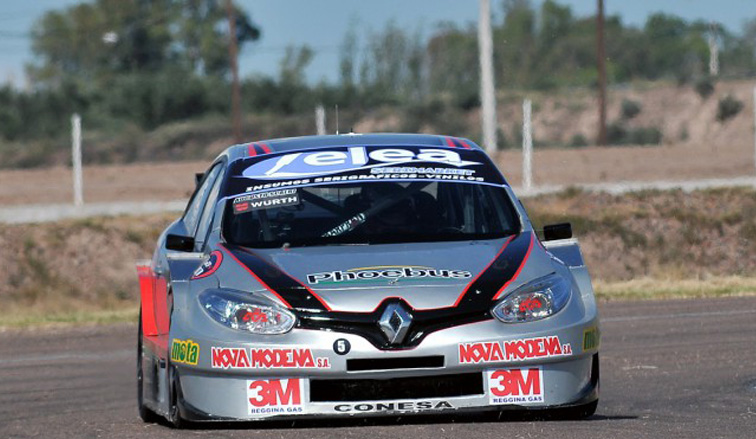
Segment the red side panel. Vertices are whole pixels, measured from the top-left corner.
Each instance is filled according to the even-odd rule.
[[[139,279],[140,291],[142,307],[142,326],[143,334],[148,337],[158,335],[157,323],[155,317],[155,278],[148,261],[147,263],[137,263],[137,271]]]
[[[170,329],[169,324],[169,318],[167,284],[164,276],[155,276],[155,295],[154,293],[155,302],[154,308],[157,333],[160,335],[164,335],[168,334]]]

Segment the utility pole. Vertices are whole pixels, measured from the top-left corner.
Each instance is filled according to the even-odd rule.
[[[316,129],[317,135],[321,136],[326,134],[326,117],[325,110],[322,104],[318,104],[315,109]]]
[[[713,21],[710,25],[710,29],[708,37],[708,42],[710,54],[709,65],[709,75],[713,77],[718,76],[719,70],[719,48],[717,42],[718,25]]]
[[[596,34],[597,44],[596,50],[597,58],[598,81],[599,97],[599,123],[597,141],[598,145],[603,146],[607,145],[606,116],[606,79],[604,29],[604,9],[603,0],[597,0],[598,4],[597,21],[597,36]]]
[[[490,0],[480,0],[479,9],[478,43],[479,47],[480,72],[480,95],[482,108],[482,112],[481,116],[482,120],[483,142],[484,149],[490,154],[497,150],[496,104],[496,100],[494,80],[493,61],[493,52],[492,33],[490,19]]]
[[[78,207],[83,205],[83,189],[82,166],[81,135],[81,118],[77,112],[71,117],[72,129],[72,165],[73,181],[74,205]]]
[[[238,70],[238,50],[237,43],[236,20],[232,0],[226,0],[226,6],[229,30],[229,53],[230,65],[232,73],[232,116],[233,134],[235,143],[240,143],[242,139],[241,114],[241,95]]]
[[[529,193],[532,189],[532,154],[533,150],[532,133],[532,105],[531,100],[526,98],[523,102],[523,169],[523,193]]]

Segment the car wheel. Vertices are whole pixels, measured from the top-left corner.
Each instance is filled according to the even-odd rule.
[[[143,383],[144,379],[142,363],[142,338],[143,338],[141,310],[140,309],[138,328],[137,359],[137,400],[139,416],[145,423],[153,423],[158,422],[159,418],[155,412],[145,406],[143,402]]]
[[[564,414],[566,419],[572,419],[576,420],[583,419],[587,418],[591,416],[596,412],[598,404],[598,400],[579,406],[568,409]]]
[[[179,404],[181,393],[180,387],[175,370],[171,368],[170,379],[170,403],[168,413],[168,419],[174,428],[179,429],[187,428],[188,423],[181,415]]]

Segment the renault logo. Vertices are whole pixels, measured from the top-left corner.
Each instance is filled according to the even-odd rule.
[[[397,344],[402,342],[408,331],[411,323],[412,318],[403,305],[399,303],[391,303],[386,308],[378,322],[379,327],[386,337],[390,344]]]

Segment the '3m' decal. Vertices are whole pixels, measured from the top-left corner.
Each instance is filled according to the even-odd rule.
[[[250,415],[270,416],[278,414],[304,413],[304,378],[297,378],[281,379],[277,378],[275,379],[256,379],[247,381],[247,395]]]
[[[544,393],[543,372],[540,367],[533,367],[531,368],[499,369],[486,371],[489,389],[489,403],[493,405],[513,404],[518,405],[538,404],[544,402]]]

